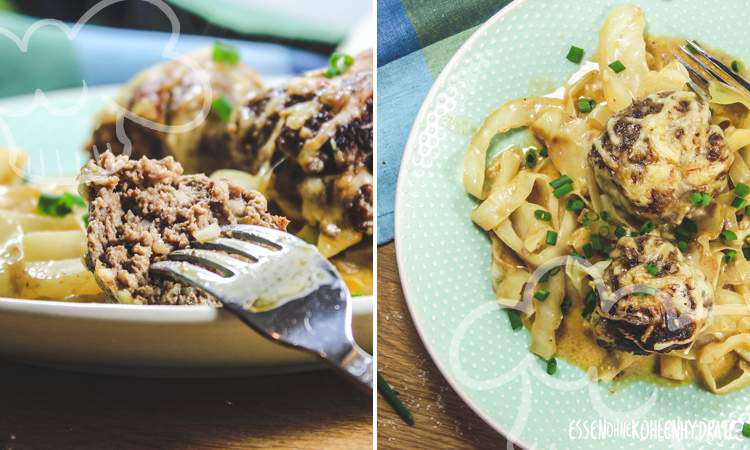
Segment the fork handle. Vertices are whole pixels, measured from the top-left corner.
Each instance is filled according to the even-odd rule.
[[[362,349],[356,344],[352,344],[352,348],[338,360],[328,360],[333,366],[367,393],[372,394],[373,390],[373,360],[372,356]]]

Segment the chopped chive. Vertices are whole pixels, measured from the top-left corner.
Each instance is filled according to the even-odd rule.
[[[86,228],[88,228],[90,218],[90,214],[91,213],[87,212],[82,216],[82,219],[84,223]]]
[[[577,103],[577,107],[579,112],[586,113],[591,112],[594,108],[596,104],[596,103],[593,99],[581,98],[580,98]]]
[[[616,237],[620,238],[621,237],[625,236],[626,232],[625,228],[620,225],[618,225],[615,229],[614,233]]]
[[[744,256],[746,260],[750,260],[750,246],[743,246],[742,248],[743,256]]]
[[[548,157],[549,153],[548,152],[548,148],[545,146],[544,146],[540,149],[539,154],[540,156],[544,158]]]
[[[581,210],[585,207],[585,203],[581,199],[576,196],[571,198],[567,201],[566,208],[566,209],[573,212],[577,212]]]
[[[648,263],[646,266],[646,271],[653,276],[657,276],[659,274],[659,270],[655,263]]]
[[[520,315],[518,311],[513,309],[506,309],[506,313],[507,313],[512,330],[516,331],[522,328],[523,324]]]
[[[688,246],[687,242],[683,240],[679,240],[677,244],[678,249],[683,253],[687,251],[688,247]]]
[[[733,201],[732,200],[731,206],[736,209],[740,209],[744,207],[746,203],[746,199],[738,196],[736,196]]]
[[[739,181],[736,185],[734,190],[736,195],[744,198],[745,197],[749,194],[750,194],[750,186],[744,183],[740,182]]]
[[[546,371],[548,375],[553,375],[556,373],[557,369],[557,363],[555,358],[552,358],[547,361]]]
[[[726,264],[730,264],[736,257],[737,255],[737,251],[733,249],[728,249],[724,250],[724,255],[723,260]]]
[[[556,245],[558,236],[557,232],[553,231],[549,230],[551,231],[547,231],[546,238],[546,243],[549,245]]]
[[[598,298],[595,289],[587,293],[584,299],[584,308],[582,312],[582,316],[587,319],[595,309]]]
[[[587,243],[582,246],[582,250],[583,250],[585,256],[588,258],[592,257],[594,253],[594,250],[591,243]]]
[[[620,60],[616,60],[614,61],[608,65],[615,73],[619,73],[623,71],[626,68],[623,63]]]
[[[695,205],[699,205],[702,203],[703,197],[701,192],[692,192],[689,198],[692,204]]]
[[[564,196],[573,191],[573,187],[572,184],[565,184],[555,189],[554,188],[553,194],[556,198],[560,198]]]
[[[225,62],[233,65],[239,63],[239,53],[237,49],[234,45],[229,44],[219,41],[215,41],[213,47],[213,51],[212,56],[214,61],[219,62]]]
[[[702,193],[702,199],[700,205],[700,206],[705,207],[709,205],[711,203],[712,199],[711,195],[707,193],[703,192],[705,193]]]
[[[222,94],[212,102],[212,109],[224,123],[228,123],[231,117],[233,106],[230,100],[226,96]]]
[[[354,58],[350,55],[337,52],[334,52],[329,59],[329,64],[328,68],[324,71],[324,76],[328,78],[332,78],[343,74],[354,62]]]
[[[548,212],[543,210],[535,210],[534,215],[537,220],[546,221],[550,221],[551,219],[551,213]]]
[[[601,219],[605,221],[609,221],[610,217],[610,213],[607,211],[602,211],[600,214]]]
[[[730,66],[732,71],[736,73],[740,73],[742,67],[742,63],[741,62],[737,60],[733,60]]]
[[[577,64],[581,62],[584,54],[584,49],[575,46],[571,46],[567,55],[566,56],[567,59],[572,62]]]
[[[639,234],[643,235],[647,234],[653,231],[654,227],[653,223],[650,221],[645,221],[641,226],[639,230]]]
[[[562,314],[567,314],[567,313],[570,309],[572,305],[572,302],[567,296],[563,298],[563,299],[560,306]]]
[[[601,236],[595,234],[591,236],[591,245],[594,251],[602,251],[603,249],[603,245]]]
[[[37,206],[37,213],[44,215],[55,217],[63,217],[72,212],[74,206],[85,207],[87,203],[79,196],[66,192],[61,195],[43,193],[39,196]]]
[[[541,288],[534,293],[533,297],[538,300],[540,301],[544,301],[547,299],[550,294],[549,290],[542,288]]]
[[[742,429],[742,433],[744,437],[750,437],[750,424],[746,423],[743,423]]]
[[[533,149],[529,149],[525,155],[525,159],[527,167],[532,168],[536,166],[537,158],[536,151]]]
[[[738,239],[737,234],[730,230],[725,230],[721,232],[721,236],[722,240],[727,241],[733,241]]]
[[[562,175],[562,176],[556,179],[549,182],[549,185],[554,189],[556,189],[564,185],[572,183],[572,179],[568,176],[566,175]]]
[[[386,381],[379,371],[377,373],[377,382],[378,390],[382,396],[386,399],[389,404],[402,419],[409,425],[414,425],[413,417],[411,413],[398,396]]]

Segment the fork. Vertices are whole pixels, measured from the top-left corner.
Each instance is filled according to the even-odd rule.
[[[345,283],[332,264],[318,252],[315,247],[288,233],[255,225],[229,225],[221,228],[221,236],[204,242],[194,242],[192,247],[171,252],[166,259],[152,264],[149,271],[154,275],[164,277],[200,288],[213,296],[251,328],[273,341],[314,354],[351,380],[366,392],[373,393],[372,357],[353,341],[351,322],[351,298]]]
[[[727,87],[750,98],[750,82],[724,64],[720,59],[713,55],[698,44],[695,40],[685,41],[687,42],[679,47],[683,54],[688,57],[690,63],[677,54],[676,58],[688,71],[692,78],[688,83],[691,89],[707,101],[710,99],[708,92],[709,81],[704,74]]]

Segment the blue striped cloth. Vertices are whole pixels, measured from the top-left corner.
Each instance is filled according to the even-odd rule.
[[[378,211],[378,244],[385,244],[393,239],[394,204],[397,180],[403,151],[412,125],[422,103],[437,76],[463,42],[485,21],[511,1],[507,0],[378,0],[377,26],[378,42],[377,57],[378,85],[378,147],[377,151],[378,165],[377,207]]]

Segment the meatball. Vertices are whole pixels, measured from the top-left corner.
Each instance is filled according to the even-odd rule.
[[[588,157],[600,189],[633,218],[650,221],[668,228],[678,224],[687,216],[694,216],[702,206],[693,205],[689,196],[694,192],[706,193],[712,196],[726,188],[728,171],[733,161],[733,155],[725,144],[724,134],[719,126],[709,124],[711,113],[707,104],[698,98],[695,93],[686,91],[669,92],[665,91],[637,100],[629,107],[610,118],[603,133],[594,143]]]
[[[231,116],[239,115],[236,107],[262,94],[265,90],[257,73],[241,63],[234,64],[214,61],[210,49],[201,49],[186,56],[195,66],[187,65],[181,60],[168,61],[149,68],[138,74],[121,89],[115,100],[119,106],[144,119],[163,126],[180,127],[197,120],[203,111],[204,103],[221,98],[233,106]],[[142,156],[153,158],[174,157],[183,167],[186,173],[209,173],[217,169],[226,168],[232,155],[228,142],[227,123],[212,109],[204,120],[187,129],[177,129],[169,133],[125,118],[123,125],[125,134],[132,143],[131,157],[136,160]],[[116,134],[116,126],[120,112],[111,104],[97,115],[95,129],[86,149],[95,157],[108,149],[117,154],[121,154],[124,148]]]
[[[152,279],[148,271],[151,264],[162,259],[173,250],[188,247],[190,243],[219,233],[219,226],[240,223],[253,224],[284,230],[288,222],[285,218],[271,215],[266,211],[266,199],[257,192],[245,190],[222,180],[212,180],[203,175],[183,175],[183,169],[171,156],[158,161],[144,158],[135,160],[105,152],[95,161],[90,161],[82,170],[80,178],[82,195],[89,199],[90,217],[87,232],[87,253],[84,260],[110,301],[126,303],[153,304],[200,304],[221,305],[216,299],[201,290],[168,280]]]
[[[622,237],[611,254],[612,262],[603,273],[603,281],[610,297],[599,302],[592,317],[592,325],[598,343],[604,347],[628,351],[636,354],[665,353],[690,346],[709,315],[713,301],[713,291],[701,270],[691,264],[673,244],[653,235]]]

